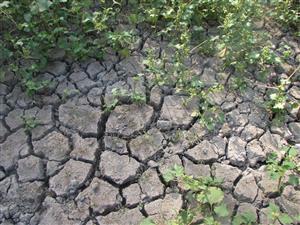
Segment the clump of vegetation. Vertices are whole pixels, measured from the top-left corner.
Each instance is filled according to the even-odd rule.
[[[291,146],[287,146],[283,148],[283,150],[284,154],[282,159],[280,160],[277,153],[276,152],[272,152],[269,156],[267,160],[267,170],[271,178],[278,181],[278,183],[277,188],[280,193],[283,190],[284,186],[284,180],[285,176],[288,176],[288,183],[295,186],[299,185],[300,170],[300,166],[299,162],[298,157],[299,154],[297,149],[295,147]]]
[[[149,50],[145,62],[147,68],[145,72],[153,77],[155,82],[160,85],[166,84],[176,86],[177,91],[182,91],[191,96],[197,96],[203,103],[199,110],[199,115],[204,123],[211,129],[215,126],[205,118],[205,112],[211,109],[207,102],[207,89],[197,78],[186,61],[191,54],[209,54],[220,58],[223,62],[224,69],[229,67],[234,68],[234,78],[238,90],[248,84],[244,80],[249,74],[249,67],[255,67],[259,79],[263,80],[270,72],[271,67],[288,58],[291,53],[288,49],[284,50],[281,58],[275,53],[269,42],[270,36],[257,25],[261,22],[275,22],[291,29],[297,34],[299,27],[299,3],[293,0],[285,1],[278,1],[241,0],[231,1],[207,0],[203,1],[195,0],[188,1],[182,0],[126,0],[112,1],[102,0],[98,1],[84,0],[26,0],[14,1],[3,1],[0,5],[1,38],[0,45],[1,53],[0,57],[2,77],[7,70],[12,71],[21,78],[29,94],[33,94],[42,88],[43,84],[35,82],[35,75],[45,67],[55,49],[62,49],[68,57],[78,60],[90,57],[101,59],[106,51],[114,50],[121,57],[126,57],[130,55],[134,44],[138,38],[138,34],[134,29],[122,28],[123,24],[128,24],[132,28],[141,26],[150,28],[154,37],[162,37],[170,43],[169,47],[175,53],[171,56],[162,52],[158,58]],[[283,112],[282,108],[287,106],[286,94],[281,82],[276,91],[272,93],[269,108],[277,114]],[[135,91],[132,95],[132,100],[141,103],[146,100]],[[209,26],[214,27],[217,31],[207,36],[205,31]],[[218,110],[215,105],[212,111],[217,119]]]
[[[294,222],[299,222],[300,220],[300,214],[296,217],[289,216],[288,214],[284,213],[281,212],[279,207],[276,205],[272,203],[268,206],[268,208],[267,215],[270,221],[274,224],[277,222],[279,222],[283,224],[292,224]]]
[[[212,225],[220,225],[224,219],[229,221],[231,220],[230,215],[234,212],[229,212],[225,203],[224,202],[224,192],[220,187],[222,181],[211,177],[193,177],[185,174],[183,167],[176,165],[173,168],[168,170],[163,176],[165,182],[176,181],[180,191],[186,196],[187,206],[179,212],[175,219],[166,222],[166,224],[179,225],[199,224]],[[281,211],[279,207],[274,203],[270,203],[266,211],[266,215],[273,225],[277,222],[284,224],[289,224],[300,221],[300,216],[291,216]],[[232,219],[232,225],[252,225],[257,224],[257,220],[256,215],[251,212],[246,211],[246,212],[236,214]],[[278,173],[278,169],[270,171],[272,176],[277,178],[283,176],[287,171],[294,172],[295,167],[290,165],[281,169],[285,171]],[[295,153],[293,148],[286,149],[286,155],[283,161],[283,164],[290,164],[295,158]],[[156,225],[150,218],[146,218],[140,225]],[[277,169],[279,163],[275,158],[272,162],[270,169],[274,168],[274,163]],[[289,180],[293,184],[299,185],[296,181],[294,176],[293,178]],[[201,215],[199,220],[197,215]]]
[[[268,82],[272,68],[283,63],[291,58],[292,52],[288,46],[283,46],[279,55],[273,48],[270,35],[259,24],[269,23],[290,30],[296,37],[300,36],[299,26],[300,22],[299,13],[300,5],[298,0],[273,0],[269,1],[253,0],[138,0],[100,0],[96,1],[86,0],[12,0],[0,2],[0,78],[5,76],[5,71],[13,71],[22,82],[29,95],[33,95],[49,84],[48,81],[38,81],[36,77],[47,65],[56,49],[62,50],[66,55],[74,60],[81,60],[90,57],[100,59],[108,52],[114,51],[121,58],[130,56],[139,37],[137,30],[146,27],[154,38],[164,39],[170,44],[166,47],[172,50],[172,55],[162,51],[157,55],[153,49],[147,49],[144,62],[146,69],[143,75],[148,76],[150,84],[169,85],[193,98],[198,98],[201,103],[198,111],[194,113],[209,130],[213,130],[215,126],[223,121],[224,117],[220,108],[209,101],[208,95],[223,88],[222,84],[206,85],[193,71],[187,59],[193,54],[218,57],[222,62],[222,70],[230,69],[233,88],[238,91],[244,90],[252,77],[266,83],[265,88],[270,89],[267,107],[278,119],[283,118],[287,110],[300,105],[296,102],[291,102],[286,93],[288,86],[292,83],[299,68],[294,68],[294,72],[287,74],[288,78],[278,78],[276,82]],[[198,209],[204,216],[203,224],[219,224],[219,218],[228,216],[228,210],[223,202],[224,194],[219,185],[219,181],[212,178],[194,178],[185,174],[182,168],[176,167],[163,176],[166,181],[176,180],[182,189],[190,193],[190,197],[197,203],[197,210],[189,208],[181,212],[171,224],[191,224]],[[267,168],[272,178],[279,180],[278,185],[279,193],[284,186],[283,179],[289,172],[289,184],[299,185],[299,163],[297,163],[297,151],[292,147],[287,147],[283,158],[279,160],[276,154],[272,153],[267,161]],[[118,103],[118,98],[127,95],[133,103],[142,104],[146,102],[146,96],[133,86],[132,93],[124,93],[119,90],[113,90],[114,99],[106,109],[110,112]],[[280,211],[276,205],[269,205],[271,221],[279,221],[284,224],[289,223],[292,219]],[[233,224],[254,224],[253,215],[247,213],[234,216]],[[33,118],[24,118],[26,130],[32,130],[37,124]],[[213,28],[216,32],[208,33],[209,28]],[[130,25],[132,29],[127,26],[123,29],[121,25]]]
[[[34,129],[34,128],[38,126],[38,121],[33,117],[27,117],[23,116],[22,118],[24,123],[25,129],[26,131],[30,131]]]

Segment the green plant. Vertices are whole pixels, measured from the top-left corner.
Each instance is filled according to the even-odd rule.
[[[299,154],[297,149],[295,147],[291,146],[287,146],[283,148],[284,154],[283,159],[279,160],[277,153],[273,152],[270,154],[267,160],[267,170],[271,178],[275,180],[278,180],[278,183],[277,188],[279,192],[282,190],[283,186],[283,179],[288,172],[292,172],[288,176],[288,183],[292,184],[293,185],[299,185],[300,164],[299,163],[297,158],[298,154]]]
[[[187,60],[193,54],[207,54],[220,58],[223,62],[223,68],[233,67],[233,85],[236,90],[243,90],[248,82],[249,68],[254,68],[257,79],[266,82],[272,67],[289,59],[292,54],[291,47],[282,45],[280,57],[273,50],[270,36],[262,29],[257,27],[257,22],[264,20],[268,23],[276,21],[297,31],[299,22],[299,3],[293,0],[276,0],[272,1],[248,0],[227,1],[223,0],[150,0],[111,1],[103,0],[99,1],[81,0],[18,0],[11,1],[3,1],[0,5],[1,38],[0,47],[1,76],[5,75],[4,71],[11,70],[22,79],[28,94],[33,95],[48,84],[43,81],[37,81],[36,76],[47,64],[52,51],[57,48],[63,50],[75,60],[79,60],[90,57],[101,59],[106,51],[116,51],[120,57],[129,56],[133,50],[132,45],[137,41],[137,32],[132,28],[141,26],[149,29],[153,38],[162,38],[170,44],[165,48],[171,49],[171,55],[162,47],[158,53],[151,49],[146,50],[147,55],[144,63],[146,67],[145,75],[149,75],[149,84],[153,82],[159,85],[169,85],[190,96],[198,98],[200,103],[199,110],[195,113],[209,130],[213,130],[224,119],[220,108],[210,103],[207,98],[207,93],[213,90],[205,85],[193,71]],[[278,86],[271,86],[270,100],[267,106],[278,122],[282,121],[288,109],[298,106],[289,99],[286,93],[286,87],[292,83],[291,75],[288,79],[281,80]],[[140,104],[146,101],[145,96],[134,88],[132,93],[128,94],[133,102]],[[206,36],[206,29],[211,27],[216,29],[213,35]],[[126,24],[132,25],[129,29]]]
[[[299,31],[299,24],[300,20],[299,13],[300,7],[299,3],[295,0],[274,0],[270,1],[270,14],[275,20],[284,25],[287,26],[291,27],[297,31],[298,29]]]
[[[119,32],[115,31],[113,32],[109,32],[106,34],[107,38],[108,44],[122,56],[124,57],[128,57],[130,54],[130,48],[129,50],[130,45],[134,42],[134,36],[132,31],[121,31]]]
[[[38,123],[38,121],[33,117],[24,117],[26,116],[22,117],[24,123],[25,129],[26,131],[30,131],[36,127],[37,127]]]
[[[281,79],[279,85],[278,83],[277,87],[272,88],[272,90],[269,95],[270,99],[267,103],[267,108],[274,113],[274,123],[282,123],[284,120],[284,116],[286,115],[287,111],[292,109],[294,108],[298,108],[299,104],[298,100],[293,100],[287,96],[286,92],[287,88],[291,83],[291,78],[300,67],[298,66],[296,70],[286,79]]]
[[[224,197],[224,193],[219,186],[221,181],[215,179],[210,177],[203,177],[195,178],[191,176],[186,175],[183,168],[179,166],[175,165],[172,169],[167,171],[163,176],[166,182],[174,180],[178,182],[179,187],[185,191],[189,191],[188,199],[197,203],[197,207],[190,208],[183,210],[173,222],[173,224],[183,225],[184,224],[190,224],[194,217],[195,213],[200,211],[204,218],[204,224],[219,224],[218,220],[219,218],[228,216],[228,211],[225,204],[223,202]]]
[[[91,10],[93,2],[88,0],[79,1],[77,0],[36,0],[32,1],[26,0],[19,1],[13,0],[1,2],[0,9],[1,36],[0,46],[1,52],[0,59],[3,65],[1,69],[8,67],[28,83],[25,87],[29,87],[30,93],[37,88],[30,82],[39,71],[46,66],[50,54],[53,49],[58,48],[65,50],[68,56],[72,56],[75,60],[87,57],[92,57],[101,58],[103,52],[98,49],[105,49],[106,45],[105,37],[102,34],[110,28],[107,24],[115,15],[118,10],[118,6],[114,5],[105,4],[105,1],[101,1],[100,7],[95,11]]]
[[[145,104],[146,102],[146,98],[144,94],[139,92],[133,91],[135,92],[132,92],[130,96],[131,96],[131,100],[135,103],[140,105],[141,104]]]
[[[234,217],[232,223],[232,225],[252,225],[256,223],[256,215],[251,212],[245,212],[240,214],[239,214]]]
[[[26,93],[30,96],[31,96],[37,92],[45,87],[47,87],[50,83],[50,82],[46,80],[44,81],[36,81],[33,79],[27,79],[25,80],[24,78],[23,83],[26,89]]]
[[[113,99],[113,100],[110,104],[106,105],[105,106],[105,112],[110,112],[116,107],[119,102],[119,100],[117,99]]]
[[[273,203],[272,203],[268,206],[267,211],[267,215],[272,224],[276,224],[274,223],[279,222],[282,224],[291,224],[294,222],[299,222],[300,220],[300,213],[298,217],[292,217],[285,213],[283,213],[281,212],[279,207]]]

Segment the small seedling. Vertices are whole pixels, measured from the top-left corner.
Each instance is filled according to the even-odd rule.
[[[134,92],[131,93],[131,100],[135,103],[139,105],[145,104],[146,102],[146,98],[144,94],[139,92],[134,91]]]
[[[37,128],[38,122],[34,117],[22,117],[22,118],[24,122],[25,130],[30,131],[34,129],[36,126]]]

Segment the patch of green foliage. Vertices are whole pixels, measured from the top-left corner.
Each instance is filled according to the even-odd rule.
[[[167,41],[173,52],[171,56],[162,51],[159,58],[149,48],[145,62],[146,68],[145,74],[150,76],[159,85],[170,85],[192,97],[200,98],[199,116],[209,129],[213,129],[215,125],[211,121],[223,120],[216,115],[212,119],[205,116],[210,108],[210,104],[206,102],[208,89],[195,75],[187,61],[191,54],[201,54],[219,57],[222,61],[224,69],[229,67],[234,68],[234,86],[238,89],[246,88],[247,83],[244,78],[248,76],[250,67],[255,68],[255,73],[259,75],[259,79],[264,80],[269,73],[271,67],[289,58],[291,53],[288,48],[283,50],[281,58],[274,53],[269,36],[258,24],[263,21],[274,21],[292,29],[295,33],[299,32],[299,3],[294,0],[274,0],[270,1],[256,0],[129,0],[110,1],[106,0],[92,1],[88,0],[13,0],[1,2],[0,7],[1,38],[0,43],[0,61],[2,65],[1,72],[11,70],[21,79],[29,94],[33,94],[42,88],[41,83],[37,83],[34,76],[46,66],[54,50],[59,49],[64,51],[68,57],[78,60],[92,57],[100,60],[107,51],[115,51],[119,57],[129,57],[138,38],[135,27],[143,27],[149,30],[154,38],[162,38]],[[278,88],[271,96],[269,107],[275,113],[288,105],[286,98],[286,90],[279,84]],[[145,100],[138,92],[133,90],[132,100],[142,104]],[[206,31],[211,25],[217,30],[207,37]],[[217,114],[220,110],[214,105],[211,111]]]
[[[273,224],[277,223],[275,222],[279,222],[282,224],[291,224],[294,222],[300,222],[300,214],[296,217],[289,216],[288,214],[284,213],[281,212],[279,207],[273,203],[270,203],[270,204],[267,209],[268,209],[267,214],[268,218],[271,222]]]
[[[186,175],[183,168],[179,166],[175,165],[174,168],[166,172],[163,177],[167,183],[174,180],[178,182],[178,184],[183,190],[188,192],[188,200],[198,203],[193,208],[189,208],[180,212],[177,218],[173,219],[175,220],[170,223],[176,225],[191,224],[197,212],[201,212],[204,218],[204,224],[220,224],[216,221],[220,218],[228,216],[228,211],[226,206],[223,202],[224,197],[224,193],[220,187],[221,181],[210,177],[203,177],[195,178],[191,176]]]
[[[26,131],[30,131],[36,127],[38,126],[38,121],[33,117],[24,117],[26,116],[22,117],[22,118],[24,122],[25,129]]]
[[[174,164],[174,167],[168,170],[163,176],[164,180],[167,182],[176,181],[180,191],[185,194],[187,202],[187,206],[179,212],[177,216],[170,221],[165,221],[166,224],[175,225],[203,224],[208,225],[221,225],[221,219],[231,220],[230,215],[233,214],[229,212],[225,203],[224,202],[224,193],[220,186],[223,181],[210,177],[193,177],[185,174],[183,167]],[[274,203],[270,203],[266,211],[266,215],[273,225],[277,222],[283,224],[289,224],[300,221],[300,214],[297,216],[291,216],[281,211],[279,207]],[[256,215],[251,212],[245,211],[247,212],[239,213],[232,218],[232,225],[252,225],[257,224],[257,220]],[[287,167],[283,165],[277,165],[279,164],[278,160],[274,158],[271,163],[269,163],[271,175],[277,177],[283,177],[287,171],[294,172],[295,166],[290,165]],[[290,161],[295,159],[295,149],[290,147],[291,148],[286,149],[286,154],[283,160],[282,164],[290,164]],[[155,222],[149,217],[142,221],[141,225],[155,225]],[[299,185],[299,179],[296,183],[295,177],[289,180],[292,184]],[[197,215],[201,215],[201,221],[195,221]],[[278,166],[283,168],[279,169],[283,172],[278,172]]]
[[[276,152],[272,152],[269,156],[267,160],[267,170],[271,178],[275,180],[278,180],[278,183],[277,188],[280,193],[284,187],[284,180],[285,176],[288,176],[288,183],[295,186],[299,185],[300,169],[299,158],[298,160],[299,153],[297,149],[295,147],[291,146],[287,146],[283,148],[283,150],[284,154],[282,159],[279,159],[278,155]]]

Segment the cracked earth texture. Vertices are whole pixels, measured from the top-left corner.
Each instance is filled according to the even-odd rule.
[[[257,224],[269,224],[264,211],[267,203],[275,201],[284,210],[292,215],[300,211],[300,189],[287,186],[279,198],[276,194],[276,185],[265,173],[265,162],[267,153],[279,150],[282,145],[293,143],[299,150],[300,142],[300,123],[295,111],[289,112],[285,119],[285,124],[279,127],[273,126],[268,112],[260,104],[266,99],[266,89],[261,87],[259,81],[253,81],[245,91],[239,93],[226,88],[209,96],[215,104],[219,105],[225,113],[226,123],[209,133],[192,114],[198,103],[195,100],[185,105],[186,96],[176,93],[174,88],[165,86],[161,87],[155,85],[146,76],[138,80],[132,78],[137,74],[143,72],[145,55],[144,51],[146,47],[156,48],[158,52],[165,51],[165,42],[142,36],[140,45],[133,52],[132,56],[122,59],[112,54],[102,61],[91,59],[81,63],[59,58],[52,62],[39,77],[50,79],[52,84],[32,97],[28,97],[20,83],[13,75],[6,77],[0,86],[0,223],[7,225],[12,224],[50,225],[54,224],[71,225],[120,225],[139,224],[147,215],[157,222],[173,218],[184,205],[184,195],[164,181],[162,174],[176,164],[184,167],[187,174],[197,176],[211,176],[223,179],[222,187],[225,191],[225,202],[234,213],[252,210],[257,216]],[[219,62],[216,58],[202,58],[193,54],[188,62],[200,79],[209,84],[217,82],[224,83],[227,78],[218,68]],[[119,104],[109,112],[104,107],[114,101],[113,91],[115,87],[129,92],[135,90],[146,96],[146,104],[135,105],[126,94],[119,99]],[[300,53],[299,45],[287,35],[283,34],[274,44],[275,49],[281,42],[292,46],[294,60],[299,59]],[[296,82],[289,88],[289,97],[300,100],[300,83]],[[28,130],[24,121],[29,118],[35,118],[34,127]],[[285,71],[277,71],[279,76],[284,76]],[[223,223],[230,224],[230,220]]]

